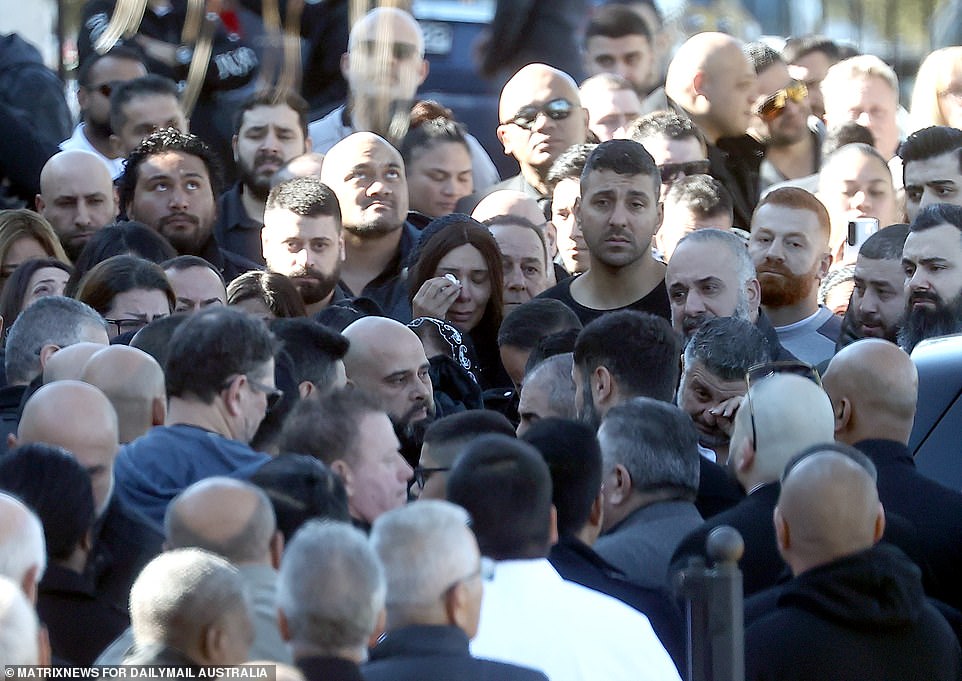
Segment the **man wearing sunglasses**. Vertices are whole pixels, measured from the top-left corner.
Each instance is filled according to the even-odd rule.
[[[722,33],[706,32],[693,36],[678,49],[668,68],[665,89],[671,103],[698,126],[708,142],[708,158],[711,162],[709,173],[725,185],[734,196],[734,225],[743,229],[748,227],[758,196],[758,167],[764,150],[758,142],[746,134],[751,121],[752,109],[757,97],[757,87],[755,71],[749,59],[743,54],[741,41]]]
[[[746,52],[753,63],[758,79],[758,97],[755,102],[749,134],[765,146],[765,159],[760,166],[760,186],[762,190],[773,184],[814,174],[819,170],[821,140],[825,127],[812,117],[806,85],[791,78],[787,65],[777,52],[762,42],[746,44]]]
[[[674,183],[691,175],[708,173],[709,167],[707,144],[704,136],[691,120],[674,112],[658,111],[646,115],[634,122],[629,129],[629,138],[643,145],[658,165],[661,183],[660,200],[664,202],[670,189]]]
[[[284,395],[274,385],[274,338],[261,322],[241,312],[219,306],[199,312],[184,321],[171,338],[166,369],[168,404],[167,425],[157,427],[121,448],[114,466],[117,493],[119,498],[158,526],[162,525],[166,506],[175,495],[198,480],[216,475],[250,475],[270,458],[248,446],[266,414]]]
[[[512,189],[522,191],[538,200],[548,195],[546,179],[553,162],[572,145],[585,143],[588,121],[588,113],[581,105],[577,85],[567,73],[543,64],[529,64],[516,73],[508,82],[502,91],[499,103],[499,123],[497,134],[506,155],[514,156],[520,166],[520,174],[495,185],[491,190]]]
[[[338,142],[359,131],[373,132],[395,143],[407,130],[409,113],[417,91],[428,75],[429,63],[424,57],[424,37],[420,26],[408,12],[394,7],[379,7],[369,12],[357,21],[351,29],[347,52],[341,56],[341,71],[348,85],[348,100],[308,126],[313,151],[325,154]],[[476,138],[468,134],[467,139],[472,159],[472,169],[475,189],[492,186],[499,178],[495,166]]]
[[[77,97],[81,118],[70,138],[61,142],[60,149],[65,151],[78,149],[92,152],[98,155],[107,166],[112,178],[119,176],[123,169],[123,154],[119,154],[111,141],[112,130],[110,114],[110,97],[117,84],[146,76],[148,72],[139,54],[129,47],[117,46],[102,55],[95,53],[86,59],[78,70],[78,86]]]

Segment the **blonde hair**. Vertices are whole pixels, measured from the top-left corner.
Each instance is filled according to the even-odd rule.
[[[962,59],[962,46],[952,46],[933,51],[922,62],[917,73],[911,99],[911,119],[913,131],[935,125],[949,125],[942,111],[939,94],[944,90],[951,76],[953,64]]]
[[[893,91],[894,97],[898,97],[899,88],[897,75],[893,69],[877,56],[864,54],[840,61],[829,69],[821,84],[821,88],[827,102],[830,98],[830,92],[837,88],[850,88],[850,81],[856,79],[866,79],[870,77],[878,77],[885,81]]]
[[[6,258],[8,252],[15,242],[24,237],[29,237],[34,239],[38,242],[49,257],[55,258],[66,264],[71,264],[54,230],[47,220],[33,211],[25,209],[0,210],[0,267]]]

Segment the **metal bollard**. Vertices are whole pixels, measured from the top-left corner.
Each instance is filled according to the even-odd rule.
[[[684,598],[687,628],[687,681],[744,681],[744,620],[742,575],[737,564],[744,552],[744,542],[737,530],[728,526],[720,526],[712,530],[706,542],[707,553],[715,566],[708,569],[701,558],[692,558],[688,567],[675,574],[676,592]]]

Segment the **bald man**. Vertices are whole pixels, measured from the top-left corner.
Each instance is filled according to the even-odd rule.
[[[495,185],[492,189],[511,189],[523,192],[536,199],[549,197],[546,179],[552,164],[569,146],[585,143],[588,127],[588,112],[581,105],[577,84],[568,74],[544,64],[534,63],[521,68],[504,86],[499,101],[499,125],[496,133],[506,155],[513,156],[520,164],[520,174]]]
[[[832,401],[835,414],[835,440],[852,445],[866,454],[878,468],[878,493],[887,511],[902,516],[916,527],[919,546],[936,580],[932,595],[958,608],[962,605],[962,587],[955,576],[962,561],[962,494],[942,485],[917,471],[908,444],[915,416],[918,381],[917,371],[910,357],[894,344],[880,339],[864,339],[847,346],[833,358],[823,378],[823,385]]]
[[[833,441],[834,421],[831,402],[826,394],[815,382],[794,374],[776,373],[752,383],[735,416],[729,451],[729,467],[748,496],[728,510],[714,516],[684,538],[672,558],[671,571],[686,567],[691,556],[707,557],[705,543],[711,530],[721,525],[732,526],[741,533],[745,543],[745,554],[740,562],[746,596],[774,585],[787,569],[778,551],[771,519],[779,494],[779,479],[789,460],[812,445]]]
[[[37,515],[18,499],[8,493],[0,493],[0,570],[0,574],[16,583],[31,603],[36,604],[37,596],[37,588],[46,568],[46,552],[43,528],[40,520]]]
[[[73,380],[62,380],[42,387],[26,401],[16,437],[11,439],[11,447],[32,443],[43,443],[62,447],[72,454],[90,475],[97,517],[92,538],[93,546],[87,561],[86,572],[93,581],[97,592],[125,612],[129,590],[140,569],[161,549],[162,537],[144,519],[128,508],[113,492],[114,483],[113,466],[119,448],[117,417],[109,400],[100,390],[89,384]],[[83,415],[72,418],[68,415]]]
[[[408,429],[433,417],[435,411],[429,365],[422,343],[414,332],[402,324],[384,317],[365,317],[350,324],[342,333],[351,343],[344,359],[345,371],[349,382],[372,398],[389,415],[396,426]]]
[[[518,190],[503,189],[491,192],[479,202],[472,213],[474,219],[488,225],[498,243],[504,257],[506,290],[510,271],[519,269],[518,256],[522,254],[518,247],[523,247],[519,240],[529,242],[525,251],[531,251],[533,246],[532,238],[536,235],[523,235],[510,239],[499,239],[497,231],[488,221],[499,219],[502,225],[509,224],[502,218],[517,217],[528,221],[541,232],[543,244],[542,250],[546,251],[547,261],[541,268],[542,276],[536,278],[544,285],[532,297],[566,277],[567,273],[559,266],[555,265],[554,260],[557,254],[557,231],[555,225],[545,218],[544,212],[535,199]],[[510,305],[511,296],[506,296],[506,305]]]
[[[703,133],[708,143],[709,173],[729,189],[734,197],[734,225],[748,230],[752,213],[759,194],[758,173],[765,148],[746,134],[757,95],[757,81],[753,65],[742,52],[742,42],[724,33],[704,32],[691,37],[678,49],[668,67],[665,90],[670,100],[684,111]]]
[[[40,193],[35,196],[36,209],[54,228],[68,256],[75,261],[83,247],[94,233],[115,219],[118,211],[118,197],[109,169],[100,157],[90,151],[72,150],[60,152],[51,157],[43,167],[40,177]]]
[[[784,476],[779,500],[773,515],[779,550],[796,578],[747,602],[746,611],[759,608],[766,611],[749,623],[745,630],[746,680],[775,679],[786,681],[821,678],[845,681],[868,679],[957,679],[962,671],[962,658],[957,640],[943,616],[925,598],[918,570],[901,551],[879,542],[885,525],[885,515],[875,486],[873,465],[857,452],[831,445],[801,459]]]
[[[424,38],[420,25],[407,11],[394,7],[380,7],[370,11],[354,24],[350,33],[347,52],[341,56],[341,68],[348,85],[348,102],[335,108],[322,118],[311,123],[308,129],[313,151],[325,154],[339,141],[358,131],[371,131],[398,143],[407,131],[408,116],[418,88],[427,76],[430,67],[424,56]],[[488,154],[475,137],[466,135],[471,156],[475,188],[486,188],[499,181],[498,173]]]
[[[410,321],[411,312],[406,281],[402,279],[402,267],[419,240],[419,232],[407,220],[409,204],[408,190],[403,161],[399,152],[382,137],[368,132],[360,132],[351,135],[333,146],[325,157],[321,173],[321,181],[334,191],[341,210],[345,257],[341,270],[341,282],[350,296],[363,296],[373,299],[387,315],[404,323]]]
[[[91,356],[83,366],[79,378],[101,390],[111,403],[117,415],[118,421],[119,443],[125,444],[145,434],[151,427],[163,425],[166,417],[166,396],[163,370],[154,358],[141,350],[123,345],[113,345],[106,348],[99,347],[97,352]]]
[[[47,384],[62,380],[80,380],[86,362],[96,353],[108,347],[102,344],[87,342],[79,342],[59,350],[50,357],[43,368],[43,384]]]

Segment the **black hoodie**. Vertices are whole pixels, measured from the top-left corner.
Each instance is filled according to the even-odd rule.
[[[763,592],[745,604],[749,614],[760,603],[775,601],[775,607],[748,624],[745,633],[746,681],[777,680],[781,681],[827,679],[838,681],[873,679],[886,681],[955,680],[962,678],[962,654],[954,634],[942,615],[925,600],[919,570],[900,550],[890,545],[880,545],[808,571],[772,591]]]

